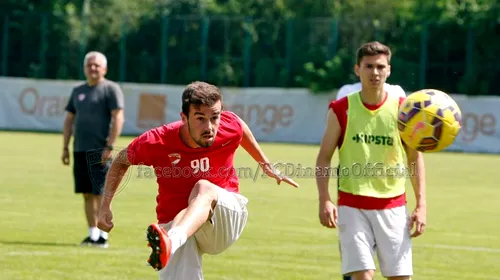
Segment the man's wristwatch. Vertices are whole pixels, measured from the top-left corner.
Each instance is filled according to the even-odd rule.
[[[111,151],[113,150],[113,146],[111,145],[107,145],[104,147]]]

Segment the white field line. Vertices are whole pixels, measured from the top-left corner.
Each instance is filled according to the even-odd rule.
[[[106,249],[96,248],[85,248],[75,247],[61,252],[37,250],[33,251],[27,250],[19,250],[8,252],[4,255],[13,256],[24,256],[28,255],[35,256],[66,256],[72,253],[76,255],[99,255],[118,254],[116,255],[125,254],[149,254],[148,248],[141,249],[139,248],[132,248],[128,249],[124,248],[116,249],[110,248]],[[447,245],[445,244],[414,244],[414,248],[428,248],[446,250],[458,251],[481,252],[495,254],[500,254],[500,248],[493,248],[473,246]],[[283,250],[282,246],[273,245],[268,247],[268,249]],[[233,249],[244,251],[251,248],[238,247]],[[314,249],[315,246],[305,246],[305,248]],[[325,248],[325,245],[321,245],[320,248]],[[254,246],[251,250],[255,250]],[[56,249],[58,246],[54,246]]]
[[[431,248],[438,249],[450,250],[463,251],[481,252],[492,253],[500,253],[500,248],[490,248],[486,247],[470,246],[449,245],[443,244],[415,244],[412,246],[417,247]]]

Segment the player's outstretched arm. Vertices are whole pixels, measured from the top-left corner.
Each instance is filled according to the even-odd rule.
[[[414,190],[415,196],[416,206],[411,216],[410,225],[410,229],[414,229],[412,228],[415,227],[415,231],[413,232],[412,237],[416,237],[420,235],[424,232],[426,224],[426,185],[425,170],[424,161],[422,153],[412,149],[405,146],[406,151],[407,155],[408,165],[410,169],[410,176],[411,182]]]
[[[329,182],[329,177],[331,174],[331,161],[339,140],[341,132],[340,125],[336,115],[331,108],[330,110],[329,108],[326,127],[321,143],[319,152],[316,161],[316,180],[319,198],[319,216],[321,224],[326,227],[333,228],[337,227],[337,210],[331,199],[328,188]]]
[[[106,176],[104,192],[99,212],[98,227],[102,230],[108,232],[113,228],[112,216],[111,207],[111,203],[122,180],[128,169],[131,164],[128,159],[127,149],[122,149],[118,154],[113,161],[109,170]]]
[[[265,155],[250,129],[244,121],[240,119],[243,129],[243,137],[240,145],[244,148],[255,161],[259,163],[259,164],[267,175],[276,179],[278,184],[279,184],[283,181],[297,188],[300,186],[291,179],[285,176],[281,176],[278,170],[275,169]]]

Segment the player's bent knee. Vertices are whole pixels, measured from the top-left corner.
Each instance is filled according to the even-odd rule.
[[[372,280],[375,274],[373,270],[365,270],[363,271],[357,271],[350,274],[352,280]]]
[[[203,196],[212,201],[216,201],[217,199],[217,189],[216,191],[217,186],[207,180],[202,179],[197,182],[194,186],[192,191],[191,192],[189,200],[191,201],[193,199],[197,197]]]

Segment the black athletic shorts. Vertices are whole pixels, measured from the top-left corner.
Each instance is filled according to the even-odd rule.
[[[104,190],[104,185],[107,172],[111,164],[111,160],[103,164],[101,161],[101,150],[93,150],[85,152],[73,152],[73,167],[74,183],[75,193],[90,193],[96,195],[102,195]]]

